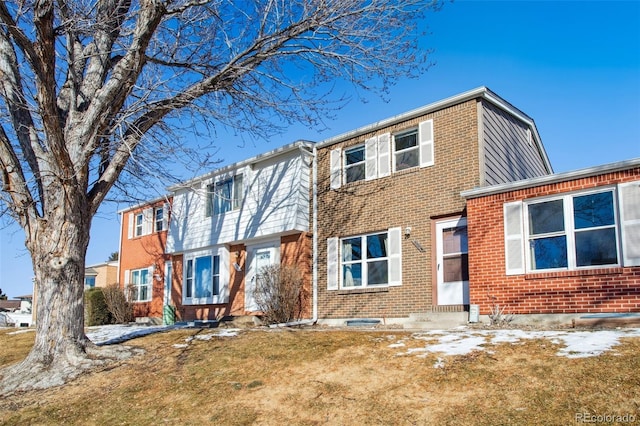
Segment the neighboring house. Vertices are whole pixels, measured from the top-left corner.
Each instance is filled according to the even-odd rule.
[[[173,194],[172,213],[166,251],[171,258],[172,278],[172,301],[176,305],[178,318],[182,320],[214,320],[225,316],[255,314],[259,311],[252,294],[261,267],[271,265],[295,265],[303,271],[306,294],[310,296],[311,277],[310,194],[312,162],[312,143],[300,141],[256,157],[222,168],[169,189]],[[310,316],[310,307],[306,306],[305,317]]]
[[[485,87],[477,89],[392,117],[321,142],[316,146],[317,156],[318,316],[324,322],[342,324],[344,319],[368,317],[393,322],[405,322],[412,313],[464,311],[470,303],[466,200],[459,194],[464,190],[548,175],[552,170],[532,119]]]
[[[146,318],[155,323],[162,321],[164,305],[170,305],[169,292],[165,289],[170,288],[171,280],[171,265],[165,252],[170,212],[171,197],[164,197],[120,211],[121,221],[119,260],[119,282],[129,298],[134,304],[134,317],[139,318]]]
[[[0,311],[2,314],[0,317],[0,324],[4,323],[13,324],[17,327],[29,327],[35,323],[35,311],[33,308],[33,295],[25,295],[16,297],[17,300],[0,300]]]
[[[106,287],[109,285],[118,283],[118,261],[114,261],[110,262],[105,262],[93,265],[86,266],[85,271],[85,289],[89,289],[99,287]]]
[[[640,158],[633,160],[462,192],[467,201],[470,283],[470,302],[479,305],[481,314],[489,314],[498,307],[513,314],[640,313]]]

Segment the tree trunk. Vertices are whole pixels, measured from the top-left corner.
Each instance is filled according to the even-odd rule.
[[[89,240],[90,216],[80,203],[74,205],[64,204],[64,198],[68,202],[70,197],[59,197],[58,205],[54,209],[56,214],[50,214],[47,221],[39,219],[37,226],[32,226],[27,237],[27,245],[31,253],[35,277],[34,300],[36,311],[36,333],[34,346],[26,358],[20,363],[0,371],[0,394],[7,394],[20,390],[42,389],[63,384],[89,369],[104,362],[104,358],[125,358],[131,354],[130,348],[97,349],[85,336],[84,327],[84,278],[85,258]]]

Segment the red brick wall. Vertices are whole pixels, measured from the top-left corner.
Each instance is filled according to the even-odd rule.
[[[247,254],[245,244],[229,245],[229,269],[230,273],[229,282],[229,302],[225,304],[205,305],[182,305],[183,255],[173,256],[173,282],[172,299],[176,307],[178,319],[185,321],[218,319],[227,316],[238,316],[250,314],[245,309],[245,275]],[[310,296],[311,286],[311,251],[312,247],[310,233],[300,233],[281,238],[280,250],[281,264],[297,265],[303,270],[306,294]],[[309,297],[304,312],[306,318],[310,317],[311,307]],[[236,261],[242,270],[237,272],[233,265]]]
[[[543,196],[547,196],[636,180],[640,179],[640,168],[631,170],[520,190],[468,200],[467,207],[468,223],[470,284],[470,302],[479,305],[481,314],[489,314],[492,306],[499,305],[511,313],[523,314],[544,313],[556,313],[640,312],[640,267],[619,267],[599,269],[538,273],[506,276],[505,269],[504,231],[503,207],[504,203]]]
[[[125,272],[133,270],[155,266],[154,275],[158,275],[160,279],[151,276],[152,286],[152,300],[148,302],[134,302],[134,317],[162,317],[164,288],[164,268],[165,260],[169,260],[170,256],[164,255],[168,230],[161,231],[138,237],[128,238],[129,212],[125,212],[122,216],[120,258],[119,284],[124,288],[125,278]],[[159,201],[131,211],[135,214],[142,212],[146,208],[162,207],[165,201]]]
[[[464,212],[465,200],[460,197],[460,192],[480,185],[477,101],[473,100],[367,134],[362,135],[318,150],[318,293],[319,317],[325,319],[363,317],[405,317],[412,313],[428,311],[434,303],[432,283],[436,283],[432,267],[435,257],[435,243],[432,237],[432,222],[446,216],[459,215]],[[435,164],[429,167],[409,169],[373,180],[350,183],[337,190],[330,189],[330,151],[338,147],[345,148],[364,143],[367,138],[388,132],[392,133],[416,127],[419,122],[433,118],[435,149],[434,154]],[[412,227],[411,237],[402,239],[402,285],[364,290],[327,290],[327,238],[349,236],[384,231],[391,227]],[[411,240],[417,241],[425,251],[418,250]]]

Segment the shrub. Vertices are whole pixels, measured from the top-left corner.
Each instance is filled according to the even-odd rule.
[[[85,291],[85,321],[87,326],[92,326],[109,324],[113,324],[113,317],[109,311],[105,299],[104,293],[102,288],[93,288]]]
[[[104,298],[107,308],[114,319],[115,323],[122,324],[133,321],[133,305],[129,300],[123,289],[117,284],[112,284],[103,289]]]
[[[303,280],[302,273],[298,268],[291,266],[270,265],[262,268],[259,273],[253,295],[257,305],[263,313],[263,320],[267,323],[271,324],[276,323],[285,323],[296,319],[300,319],[302,312],[304,299]]]

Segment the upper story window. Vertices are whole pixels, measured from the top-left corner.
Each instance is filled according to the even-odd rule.
[[[143,213],[139,213],[134,216],[135,224],[135,234],[133,234],[137,237],[143,235],[144,229],[144,215]]]
[[[164,218],[164,208],[162,207],[157,207],[154,211],[154,221],[155,231],[158,232],[164,230],[165,223]]]
[[[523,274],[528,272],[574,270],[613,266],[640,266],[640,181],[586,191],[567,193],[555,196],[505,203],[504,208],[504,224],[506,267],[507,275]]]
[[[393,153],[394,151],[394,171],[399,171],[410,168],[417,167],[419,164],[419,154],[418,129],[414,129],[400,134],[398,134],[393,136],[394,144]]]
[[[365,145],[360,145],[346,150],[345,149],[344,160],[344,178],[346,183],[352,182],[365,179]]]
[[[344,149],[337,148],[330,151],[330,185],[333,190],[339,188],[344,184],[362,180],[371,180],[387,176],[394,172],[414,167],[426,167],[434,164],[434,151],[433,120],[420,122],[417,128],[393,135],[393,152],[392,148],[392,135],[388,132],[368,138],[364,144]]]
[[[141,237],[156,232],[167,230],[168,226],[168,215],[169,211],[167,202],[159,206],[147,208],[137,213],[130,212],[128,215],[128,238]]]
[[[216,182],[208,186],[207,199],[207,205],[206,216],[208,217],[230,211],[239,209],[242,203],[243,189],[243,178],[242,173],[231,178]]]

